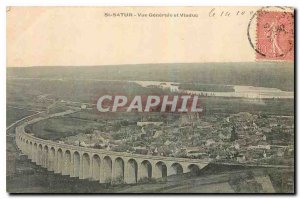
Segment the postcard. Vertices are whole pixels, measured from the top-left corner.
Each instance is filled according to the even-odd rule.
[[[8,193],[179,193],[295,193],[295,72],[294,9],[289,7],[22,7],[7,7],[6,124],[6,151],[7,161],[6,185]]]

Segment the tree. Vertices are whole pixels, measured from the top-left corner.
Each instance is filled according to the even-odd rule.
[[[231,134],[230,141],[234,141],[238,139],[238,136],[236,132],[236,128],[234,125],[231,131]]]

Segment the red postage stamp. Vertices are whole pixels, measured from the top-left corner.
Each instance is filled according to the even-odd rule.
[[[256,60],[274,60],[293,61],[294,59],[294,12],[289,12],[269,11],[261,10],[257,12],[256,43]]]

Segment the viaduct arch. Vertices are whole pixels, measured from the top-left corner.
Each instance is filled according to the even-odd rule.
[[[16,143],[19,149],[33,162],[45,168],[49,171],[53,171],[60,174],[81,179],[87,179],[93,181],[97,181],[100,183],[121,183],[134,184],[145,179],[160,179],[158,178],[164,179],[168,176],[191,172],[197,173],[210,162],[197,159],[180,158],[144,155],[134,154],[122,152],[116,152],[98,149],[89,148],[64,144],[48,140],[43,140],[25,132],[25,126],[48,118],[58,116],[56,113],[54,115],[42,118],[40,117],[24,123],[16,127]]]

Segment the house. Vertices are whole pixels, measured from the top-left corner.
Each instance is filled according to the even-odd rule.
[[[86,109],[87,107],[87,105],[83,104],[81,105],[81,109]]]

